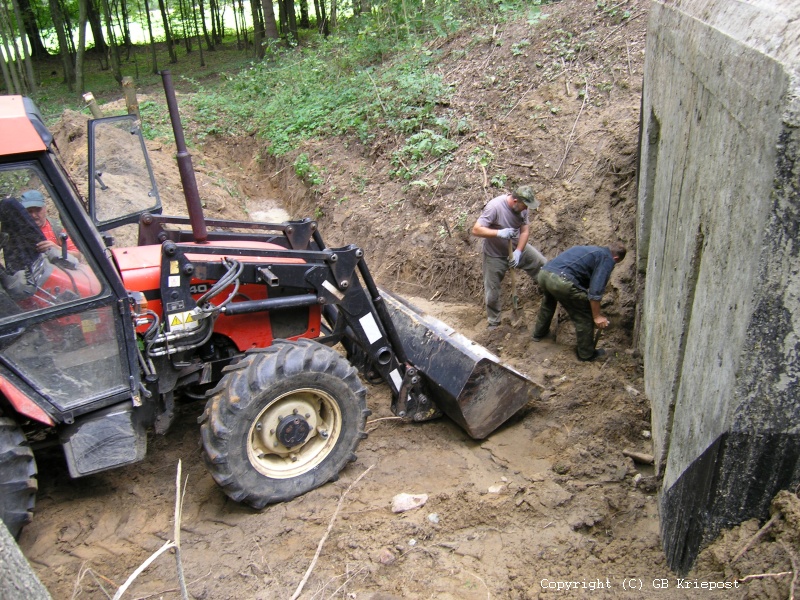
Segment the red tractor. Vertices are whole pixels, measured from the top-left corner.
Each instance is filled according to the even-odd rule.
[[[143,460],[149,431],[162,435],[174,419],[176,399],[206,401],[200,427],[205,460],[212,476],[232,499],[257,507],[294,498],[331,480],[353,459],[369,413],[360,376],[383,380],[391,389],[393,414],[419,422],[447,413],[475,438],[483,438],[539,393],[536,385],[483,349],[376,286],[359,247],[328,248],[312,219],[275,224],[204,219],[168,72],[164,77],[189,217],[164,217],[137,116],[129,115],[89,120],[89,194],[85,202],[61,163],[51,135],[29,98],[0,95],[0,508],[2,519],[14,536],[30,520],[37,487],[34,451],[49,444],[61,445],[71,477],[79,477]],[[109,231],[138,223],[138,245],[116,248]],[[57,241],[32,219],[31,197],[42,203]]]

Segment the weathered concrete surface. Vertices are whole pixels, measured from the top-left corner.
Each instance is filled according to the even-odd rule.
[[[638,215],[637,266],[644,283],[641,344],[644,356],[646,393],[651,398],[656,459],[663,478],[661,501],[662,532],[669,565],[682,572],[690,567],[702,543],[714,538],[721,527],[766,514],[773,494],[800,481],[800,237],[800,3],[794,0],[680,0],[653,3],[648,27],[642,119],[642,146]]]

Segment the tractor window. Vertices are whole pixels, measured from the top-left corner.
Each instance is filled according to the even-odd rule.
[[[74,225],[60,214],[53,186],[36,163],[26,162],[0,168],[0,359],[60,410],[66,411],[90,401],[124,393],[129,385],[124,348],[119,340],[118,321],[109,286],[102,284],[103,276],[96,268]]]
[[[102,292],[100,281],[91,267],[83,257],[80,240],[74,241],[71,224],[63,220],[47,185],[37,169],[33,167],[16,167],[0,171],[0,318],[13,314],[47,308],[75,300],[93,297]]]
[[[92,175],[89,184],[89,213],[100,231],[110,230],[124,224],[137,223],[140,215],[146,212],[157,214],[162,211],[158,191],[141,130],[141,123],[133,114],[93,120],[89,124],[89,168]]]
[[[18,337],[5,337],[10,341],[1,351],[5,362],[29,381],[33,387],[61,411],[67,411],[113,394],[120,394],[126,391],[127,377],[123,376],[123,365],[116,333],[113,306],[106,306],[73,314],[61,316],[26,327]]]

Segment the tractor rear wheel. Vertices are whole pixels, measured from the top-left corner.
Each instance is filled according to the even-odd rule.
[[[11,535],[17,538],[23,526],[31,521],[37,487],[37,469],[33,453],[23,433],[12,419],[0,416],[0,515]]]
[[[229,497],[259,509],[270,503],[287,501],[335,479],[348,462],[356,459],[354,452],[364,433],[366,418],[370,413],[365,402],[366,393],[355,368],[334,350],[315,341],[302,339],[295,341],[278,341],[271,347],[249,353],[239,362],[227,368],[227,373],[212,392],[203,416],[201,430],[207,465],[213,477]]]

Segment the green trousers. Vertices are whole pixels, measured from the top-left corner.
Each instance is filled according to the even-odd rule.
[[[586,293],[578,288],[569,280],[556,273],[540,270],[537,280],[543,297],[533,334],[537,338],[544,337],[548,332],[559,301],[567,312],[574,325],[577,342],[577,354],[579,359],[588,360],[592,358],[595,349],[594,334],[594,321],[590,304]]]
[[[509,268],[507,257],[491,257],[484,254],[483,267],[483,275],[486,307],[488,323],[490,326],[499,325],[501,321],[501,284]],[[517,268],[523,271],[535,281],[540,270],[547,260],[538,250],[529,244],[526,244]]]

